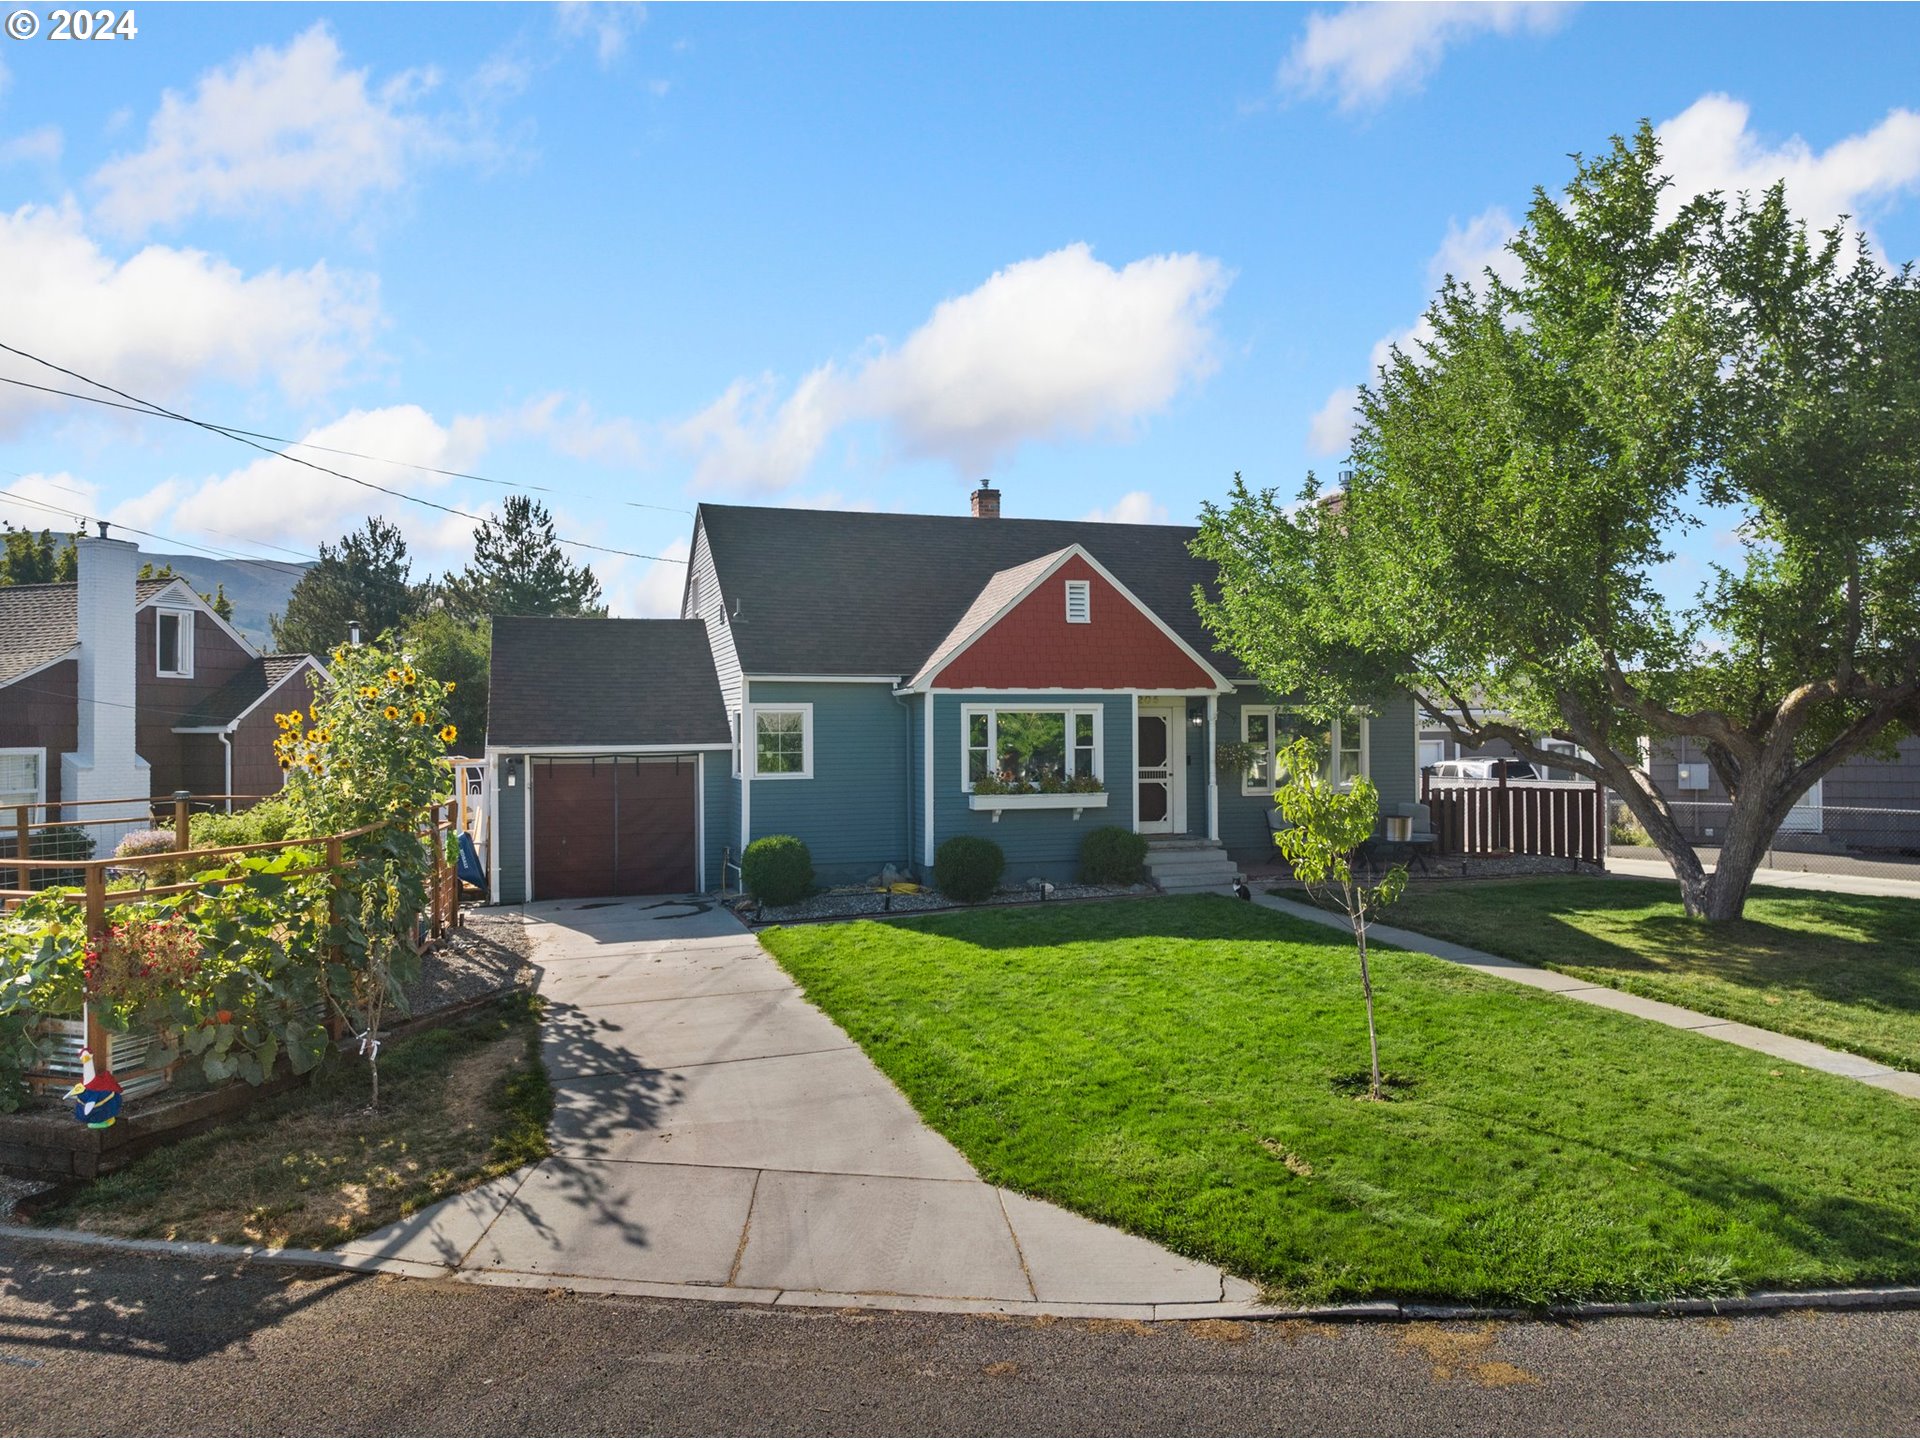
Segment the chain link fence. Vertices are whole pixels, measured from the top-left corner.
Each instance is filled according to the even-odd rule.
[[[1920,810],[1826,805],[1816,800],[1795,807],[1774,837],[1761,868],[1801,873],[1920,880]],[[1725,835],[1732,807],[1727,801],[1670,801],[1670,806],[1687,837],[1709,865],[1718,859],[1717,840]],[[1611,811],[1611,854],[1660,858],[1623,803],[1615,797]]]

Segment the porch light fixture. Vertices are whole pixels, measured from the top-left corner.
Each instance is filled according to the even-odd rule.
[[[1204,727],[1205,721],[1205,715],[1203,703],[1189,702],[1189,724],[1196,729]]]

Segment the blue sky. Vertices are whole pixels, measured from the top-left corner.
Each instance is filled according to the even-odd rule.
[[[180,5],[137,7],[138,36],[110,42],[0,41],[0,340],[209,420],[382,456],[380,462],[302,453],[370,481],[480,514],[509,489],[430,474],[421,465],[548,487],[565,536],[672,560],[699,499],[963,512],[971,482],[992,475],[1010,515],[1188,520],[1238,472],[1285,489],[1338,465],[1347,399],[1386,339],[1410,332],[1441,271],[1487,264],[1538,184],[1559,187],[1570,162],[1646,116],[1664,127],[1674,172],[1691,188],[1757,186],[1783,174],[1810,216],[1856,213],[1891,260],[1920,256],[1920,9],[1908,6],[745,7]],[[247,451],[220,437],[0,387],[0,518],[60,525],[72,509],[233,555],[308,555],[376,509],[403,524],[426,571],[461,557],[472,524]],[[680,566],[587,551],[620,614],[661,613],[678,605]],[[1675,572],[1682,581],[1713,549],[1702,533]],[[3,356],[0,376],[67,383]]]

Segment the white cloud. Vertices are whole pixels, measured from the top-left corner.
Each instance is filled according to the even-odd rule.
[[[652,563],[631,586],[617,593],[608,585],[608,593],[615,597],[609,613],[634,618],[662,617],[673,618],[680,614],[690,548],[688,539],[683,536],[674,539],[661,553],[663,558]],[[603,561],[596,558],[595,565],[597,574]]]
[[[984,471],[1026,442],[1072,435],[1125,434],[1139,419],[1164,409],[1183,388],[1208,376],[1216,366],[1210,320],[1231,278],[1219,261],[1193,253],[1142,258],[1117,270],[1095,259],[1088,245],[1078,244],[1006,267],[967,294],[944,301],[896,349],[882,346],[847,369],[831,361],[815,369],[783,398],[772,376],[737,382],[707,408],[675,428],[674,439],[699,456],[696,483],[766,490],[786,488],[801,479],[834,431],[850,422],[877,421],[904,455],[944,459],[964,471]]]
[[[1087,521],[1128,524],[1164,524],[1168,522],[1168,508],[1156,501],[1149,492],[1136,490],[1126,493],[1110,506],[1091,510],[1082,518]]]
[[[1313,454],[1324,456],[1344,455],[1348,448],[1356,417],[1356,408],[1359,398],[1359,386],[1342,386],[1331,392],[1322,406],[1309,420],[1308,446]]]
[[[1664,200],[1669,215],[1693,195],[1719,190],[1730,196],[1745,190],[1756,197],[1770,185],[1784,178],[1789,205],[1816,230],[1830,227],[1844,214],[1853,216],[1866,229],[1863,218],[1902,194],[1920,189],[1920,112],[1894,108],[1871,130],[1841,139],[1820,153],[1797,135],[1770,146],[1750,129],[1751,106],[1718,92],[1705,96],[1658,127],[1662,148],[1662,167],[1675,181]]]
[[[221,533],[259,542],[311,548],[359,527],[369,515],[381,515],[400,525],[406,534],[418,568],[432,568],[450,559],[463,559],[470,549],[474,521],[426,509],[280,457],[263,456],[238,469],[203,481],[178,499],[166,530]],[[485,439],[460,421],[445,427],[415,404],[354,411],[299,437],[305,442],[384,457],[392,464],[301,450],[293,452],[317,464],[477,514],[487,513],[482,505],[450,492],[450,479],[412,467],[469,470],[478,460]]]
[[[637,3],[587,3],[583,0],[564,0],[557,8],[557,18],[562,34],[575,39],[588,39],[593,42],[598,62],[603,67],[609,66],[625,52],[628,39],[646,20],[646,7]]]
[[[1430,289],[1437,292],[1443,279],[1450,274],[1457,280],[1480,287],[1486,270],[1491,269],[1504,282],[1510,285],[1519,281],[1521,270],[1519,258],[1506,248],[1519,228],[1504,207],[1494,206],[1475,216],[1463,226],[1457,220],[1449,219],[1447,233],[1427,266],[1427,282]]]
[[[168,90],[148,127],[145,149],[106,162],[93,177],[101,222],[121,233],[135,234],[202,213],[234,217],[315,201],[343,215],[367,194],[397,190],[421,158],[448,152],[453,142],[413,106],[438,80],[431,71],[408,71],[371,86],[368,71],[347,69],[339,46],[325,25],[314,25],[281,49],[264,45],[226,67],[203,74],[191,96]]]
[[[64,472],[49,474],[36,473],[0,479],[0,522],[35,531],[51,531],[57,535],[72,533],[82,525],[84,517],[100,514],[98,485]]]
[[[64,135],[57,125],[44,125],[0,142],[0,165],[29,164],[52,165],[59,163],[64,149]]]
[[[1341,109],[1350,111],[1382,103],[1397,91],[1417,91],[1451,45],[1485,31],[1505,36],[1524,30],[1542,34],[1555,28],[1571,13],[1571,5],[1524,3],[1359,3],[1331,12],[1316,12],[1308,17],[1306,29],[1281,67],[1278,84],[1285,90],[1302,95],[1335,94]]]
[[[7,338],[10,343],[162,403],[184,400],[197,380],[213,377],[244,384],[270,378],[290,397],[306,401],[330,388],[368,345],[379,318],[375,280],[317,264],[307,269],[246,274],[227,262],[200,251],[151,244],[121,262],[110,257],[86,234],[77,210],[70,204],[59,207],[28,205],[0,217],[0,272],[8,279]],[[72,409],[75,403],[0,386],[0,435],[49,409]],[[45,383],[65,383],[27,362],[6,356],[5,373]]]
[[[457,429],[463,426],[475,444],[485,447],[522,437],[538,438],[558,453],[584,461],[625,468],[638,468],[648,463],[651,451],[641,427],[628,417],[599,418],[589,403],[555,392],[530,401],[513,410],[490,416],[461,417],[453,423]]]

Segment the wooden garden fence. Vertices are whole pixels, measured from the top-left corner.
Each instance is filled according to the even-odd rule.
[[[345,858],[345,844],[380,827],[370,826],[324,836],[93,859],[31,857],[32,834],[102,824],[125,824],[130,815],[119,812],[104,820],[32,820],[32,811],[46,812],[57,807],[39,804],[13,806],[13,854],[0,857],[0,875],[13,871],[13,888],[0,889],[0,909],[9,910],[38,893],[31,885],[33,872],[51,870],[79,875],[79,884],[55,892],[62,903],[84,908],[89,941],[107,936],[113,909],[142,901],[249,883],[251,872],[127,889],[108,889],[109,871],[175,869],[189,864],[205,869],[232,858],[302,849],[321,850],[324,859],[300,869],[277,872],[280,879],[327,876],[329,908],[337,906],[349,871]],[[460,892],[457,870],[446,859],[447,837],[455,831],[455,801],[431,804],[420,832],[431,858],[425,938],[418,948],[425,950],[459,924]],[[117,807],[123,812],[137,806],[156,819],[170,806],[174,837],[190,839],[190,818],[196,806],[264,798],[234,795],[200,796],[178,791],[170,800],[156,802],[148,796],[96,801],[66,801],[56,808]],[[109,1037],[97,1018],[89,1013],[85,1045],[97,1055],[108,1055]]]
[[[1482,857],[1535,856],[1581,861],[1605,861],[1608,815],[1605,789],[1591,783],[1542,781],[1438,781],[1423,776],[1423,800],[1430,810],[1432,827],[1440,854]]]

